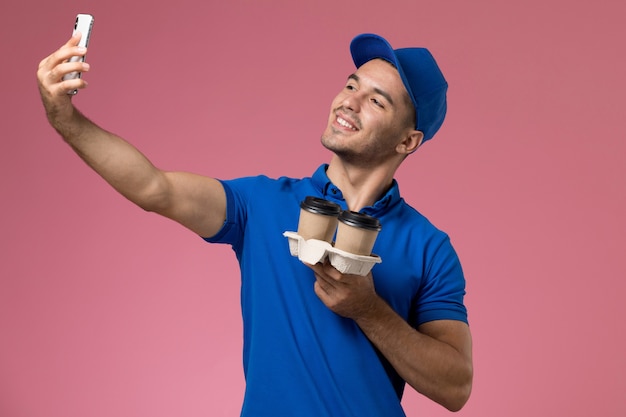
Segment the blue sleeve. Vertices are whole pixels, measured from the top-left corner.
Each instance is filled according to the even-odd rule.
[[[221,229],[214,236],[207,238],[202,238],[209,243],[223,243],[232,245],[235,250],[241,243],[243,239],[243,233],[245,222],[245,203],[241,195],[230,185],[237,180],[231,180],[227,181],[221,180],[226,196],[226,219]]]
[[[434,320],[457,320],[468,323],[466,308],[464,304],[465,288],[465,279],[459,259],[447,235],[434,250],[426,267],[425,279],[421,286],[419,295],[416,300],[414,308],[414,322],[416,326]]]

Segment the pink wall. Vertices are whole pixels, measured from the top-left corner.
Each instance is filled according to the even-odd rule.
[[[352,69],[347,44],[356,33],[368,31],[384,34],[396,47],[423,44],[434,52],[450,83],[449,116],[437,138],[412,157],[398,175],[404,196],[452,236],[468,275],[468,304],[475,343],[475,382],[473,396],[460,416],[622,416],[626,414],[625,278],[626,182],[624,3],[618,0],[593,2],[549,0],[519,2],[390,0],[366,7],[363,2],[213,1],[141,2],[111,0],[98,2],[4,1],[0,7],[2,62],[0,192],[2,199],[0,269],[0,417],[50,416],[238,416],[243,387],[237,265],[229,248],[210,246],[177,225],[132,206],[87,169],[48,126],[38,99],[34,75],[38,61],[68,39],[75,12],[91,12],[97,17],[90,52],[89,89],[76,96],[76,104],[96,122],[128,138],[160,166],[225,178],[256,174],[306,176],[329,156],[318,144],[330,101]],[[449,413],[410,391],[404,401],[408,416],[443,416]]]

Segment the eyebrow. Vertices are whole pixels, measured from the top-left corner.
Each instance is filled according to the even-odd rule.
[[[383,90],[380,89],[375,87],[374,91],[382,96],[392,105],[394,104],[393,100],[389,94]],[[347,78],[358,82],[361,80],[360,79],[356,74],[352,74]]]

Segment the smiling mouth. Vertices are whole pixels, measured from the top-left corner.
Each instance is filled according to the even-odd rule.
[[[337,116],[336,121],[338,124],[344,127],[353,131],[357,131],[357,129],[356,127],[346,120],[339,116]]]

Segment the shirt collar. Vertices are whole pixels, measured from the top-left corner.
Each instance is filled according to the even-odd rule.
[[[312,174],[312,180],[313,184],[319,191],[325,199],[336,202],[341,205],[343,209],[347,208],[343,195],[340,189],[331,182],[326,173],[329,164],[323,164]],[[371,206],[365,207],[360,212],[374,216],[380,216],[386,212],[401,200],[398,183],[394,178],[392,185],[382,197]]]

